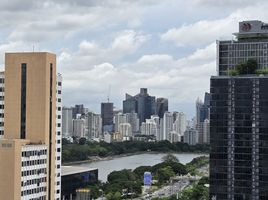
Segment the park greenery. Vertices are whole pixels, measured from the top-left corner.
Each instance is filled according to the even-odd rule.
[[[171,143],[168,141],[150,142],[134,141],[130,141],[110,143],[100,142],[101,143],[95,142],[88,142],[83,138],[74,143],[71,143],[65,139],[62,140],[63,148],[62,153],[63,163],[90,160],[96,156],[101,158],[118,155],[138,153],[141,152],[149,152],[147,151],[156,152],[165,152],[163,153],[170,152],[179,153],[184,152],[205,153],[209,153],[209,145],[205,144],[199,144],[191,146],[185,143],[178,142],[176,143]]]
[[[182,191],[182,193],[178,195],[178,199],[176,194],[170,197],[162,198],[155,198],[152,200],[208,200],[209,198],[209,190],[207,186],[205,185],[209,183],[208,177],[203,177],[197,182],[199,183],[195,183],[189,187],[188,187]]]
[[[258,65],[256,60],[254,59],[248,59],[247,61],[243,62],[235,66],[235,69],[229,70],[229,75],[232,76],[242,75],[253,74],[257,74],[259,75],[264,74],[268,74],[268,70],[266,68],[264,69],[257,69]]]
[[[128,169],[124,169],[119,171],[114,171],[109,174],[106,183],[100,183],[93,185],[88,186],[90,189],[92,198],[96,198],[101,195],[100,191],[102,191],[104,196],[109,200],[117,200],[130,198],[139,196],[142,192],[143,180],[144,172],[151,172],[153,177],[153,187],[158,188],[168,183],[171,177],[181,175],[185,175],[192,172],[193,170],[208,164],[208,157],[204,156],[199,157],[194,159],[189,163],[185,165],[181,164],[175,156],[170,154],[166,154],[168,155],[163,157],[162,162],[153,166],[140,166],[133,170]],[[182,195],[187,195],[191,193],[192,197],[203,195],[207,192],[202,184],[207,183],[206,179],[202,178],[197,184],[193,184],[193,187],[187,189]],[[198,199],[194,198],[190,200]]]

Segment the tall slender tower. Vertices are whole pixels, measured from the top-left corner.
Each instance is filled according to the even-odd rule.
[[[61,140],[61,100],[60,96],[61,92],[61,76],[57,80],[56,71],[56,55],[50,53],[40,52],[33,53],[6,53],[5,62],[5,74],[4,129],[4,139],[0,139],[0,160],[5,161],[0,163],[0,200],[39,199],[44,199],[49,200],[56,199],[60,199]]]

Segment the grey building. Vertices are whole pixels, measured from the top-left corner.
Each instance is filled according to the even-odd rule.
[[[244,62],[251,58],[256,60],[258,64],[258,69],[268,68],[268,24],[256,20],[254,21],[244,21],[239,23],[239,32],[233,34],[236,36],[236,40],[231,40],[217,41],[217,67],[218,75],[228,75],[231,69],[235,69],[236,65],[242,62]]]
[[[113,103],[108,102],[106,103],[101,103],[101,113],[102,123],[103,133],[106,132],[112,132],[113,130]]]
[[[168,111],[168,99],[166,98],[157,98],[156,101],[156,114],[161,118],[163,118],[164,114],[164,113]]]
[[[72,108],[64,107],[62,109],[62,133],[63,137],[68,137],[72,136],[73,132],[73,110]]]
[[[145,119],[149,119],[151,115],[154,115],[156,111],[156,105],[155,98],[154,96],[150,96],[147,91],[147,88],[141,88],[140,91],[140,93],[134,96],[132,96],[128,94],[126,94],[126,98],[123,102],[123,113],[129,113],[133,112],[137,113],[140,121],[140,125],[143,122],[145,122]]]
[[[210,126],[210,142],[211,146],[210,161],[210,198],[214,198],[222,200],[244,199],[253,200],[261,200],[268,199],[268,107],[268,76],[246,75],[244,76],[220,76],[211,78],[211,90],[212,98],[211,103]]]
[[[83,115],[85,113],[85,109],[83,104],[77,104],[79,105],[75,105],[75,107],[73,109],[73,119],[76,119],[78,114],[81,115]]]

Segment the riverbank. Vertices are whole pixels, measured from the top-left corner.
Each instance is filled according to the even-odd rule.
[[[73,165],[88,164],[100,161],[107,161],[112,160],[118,158],[122,158],[130,156],[145,154],[165,154],[169,153],[176,154],[186,154],[184,155],[191,154],[200,154],[200,156],[205,155],[209,155],[205,153],[180,152],[170,152],[152,151],[140,151],[138,152],[132,153],[128,153],[116,155],[104,157],[97,156],[93,156],[89,159],[80,161],[66,162],[65,161],[62,165],[64,166]]]

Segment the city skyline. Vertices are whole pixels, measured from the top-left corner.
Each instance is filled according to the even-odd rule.
[[[197,97],[202,97],[204,93],[209,90],[209,76],[216,74],[215,65],[216,49],[215,40],[230,36],[232,32],[237,32],[237,24],[240,20],[255,19],[254,13],[258,13],[258,18],[263,21],[268,21],[266,12],[268,5],[265,1],[220,1],[198,0],[187,2],[178,0],[156,1],[149,0],[145,1],[104,1],[58,1],[48,0],[40,2],[31,1],[22,3],[15,0],[1,3],[1,8],[6,12],[1,12],[1,16],[4,20],[0,24],[1,29],[0,42],[0,65],[2,69],[4,65],[3,55],[5,51],[33,51],[33,45],[35,51],[46,51],[55,52],[58,57],[58,67],[64,78],[63,93],[64,105],[69,106],[79,102],[92,109],[99,108],[98,103],[106,100],[109,86],[111,84],[111,93],[110,98],[118,108],[126,90],[133,95],[140,87],[147,87],[156,96],[169,98],[170,110],[183,110],[189,117],[194,115],[195,101]]]

